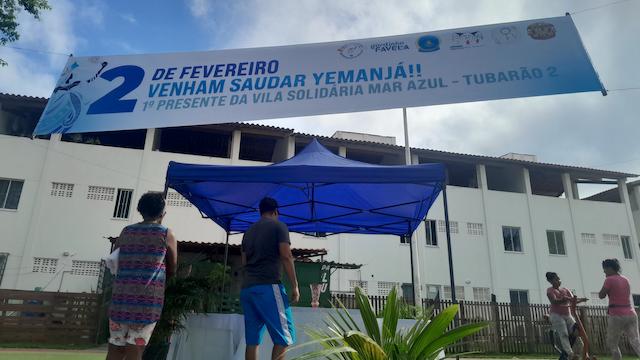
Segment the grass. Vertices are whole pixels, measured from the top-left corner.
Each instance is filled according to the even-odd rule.
[[[94,348],[98,345],[93,344],[87,345],[68,345],[52,344],[30,343],[0,343],[0,348],[9,348],[32,349],[45,349],[68,350],[82,350]]]
[[[67,353],[68,352],[60,353],[36,352],[26,352],[22,353],[10,352],[0,352],[0,360],[45,360],[43,359],[52,360],[102,360],[105,358],[105,354],[89,354]]]

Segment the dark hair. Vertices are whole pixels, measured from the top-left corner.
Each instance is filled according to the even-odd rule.
[[[165,201],[163,193],[155,192],[149,192],[142,195],[138,203],[137,209],[140,214],[146,219],[157,219],[161,217],[163,213],[165,206]]]
[[[266,197],[261,200],[259,205],[260,213],[261,214],[267,213],[271,213],[278,209],[278,204],[276,200],[272,198],[268,197]]]
[[[613,258],[611,259],[607,259],[602,262],[602,267],[605,268],[610,268],[617,272],[620,272],[621,270],[621,265],[619,261],[617,259]]]
[[[548,272],[547,271],[546,276],[547,281],[551,282],[552,281],[557,277],[558,277],[557,273],[553,272]]]

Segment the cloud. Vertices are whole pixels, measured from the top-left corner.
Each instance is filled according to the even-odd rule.
[[[121,14],[120,17],[124,20],[132,24],[138,24],[138,23],[135,17],[131,14]]]

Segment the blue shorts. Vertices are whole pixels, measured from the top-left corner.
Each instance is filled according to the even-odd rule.
[[[284,286],[281,284],[272,284],[270,285],[256,285],[246,289],[241,289],[241,301],[244,314],[245,324],[245,336],[247,345],[260,345],[266,326],[274,344],[287,345],[292,345],[295,341],[295,337],[290,306]]]

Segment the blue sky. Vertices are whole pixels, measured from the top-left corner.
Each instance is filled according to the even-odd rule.
[[[44,13],[41,22],[20,16],[21,40],[0,48],[0,58],[9,62],[9,67],[0,68],[0,92],[23,95],[49,97],[67,60],[66,56],[19,50],[14,47],[81,56],[212,50],[285,45],[354,39],[438,30],[559,16],[570,13],[605,87],[612,90],[607,97],[594,93],[573,94],[414,108],[408,109],[411,146],[455,152],[494,156],[512,152],[537,155],[540,162],[589,167],[640,174],[640,146],[636,145],[640,131],[640,118],[636,105],[640,99],[640,49],[638,35],[640,31],[640,0],[550,0],[528,1],[500,0],[386,0],[356,1],[326,0],[240,1],[172,0],[144,1],[50,0],[53,11]],[[394,110],[261,121],[262,124],[292,128],[300,132],[329,136],[340,130],[395,136],[399,145],[403,144],[402,110]]]

